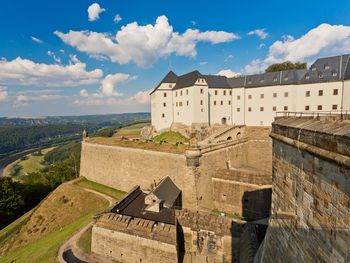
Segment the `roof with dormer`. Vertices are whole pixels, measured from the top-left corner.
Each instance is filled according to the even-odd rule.
[[[306,84],[328,82],[334,81],[349,80],[350,78],[350,54],[317,59],[310,67],[309,69],[291,70],[264,73],[231,78],[218,75],[204,75],[196,70],[180,76],[177,76],[174,72],[170,71],[156,88],[152,91],[151,95],[162,83],[175,83],[175,85],[172,89],[174,90],[193,86],[199,78],[205,79],[209,88],[250,88],[279,85]]]

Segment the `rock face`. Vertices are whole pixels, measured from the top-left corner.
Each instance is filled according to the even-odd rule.
[[[260,248],[255,260],[257,262],[350,262],[350,127],[350,122],[326,119],[294,118],[281,118],[274,121],[271,136],[273,140],[273,148],[272,213],[264,243]]]

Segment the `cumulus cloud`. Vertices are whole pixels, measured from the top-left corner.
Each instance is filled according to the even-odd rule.
[[[19,91],[15,94],[20,95],[32,94],[35,95],[45,95],[55,93],[59,93],[63,92],[63,90],[53,89],[40,89],[38,90],[29,90]]]
[[[1,86],[0,87],[0,102],[3,101],[7,100],[8,96],[8,94],[7,87]]]
[[[43,41],[33,36],[31,36],[31,40],[35,42],[40,44],[45,43]]]
[[[121,73],[116,73],[118,74],[110,74],[105,77],[101,82],[100,89],[101,93],[106,96],[113,96],[117,97],[122,96],[122,93],[119,93],[116,89],[118,85],[124,82],[125,82],[131,78],[130,75]]]
[[[240,73],[234,72],[230,69],[225,69],[220,71],[215,75],[218,75],[225,76],[229,78],[236,77],[240,76]]]
[[[116,15],[115,16],[113,20],[115,23],[120,23],[118,22],[122,21],[122,17],[118,14]]]
[[[268,66],[274,63],[279,63],[288,60],[294,62],[301,61],[312,62],[318,57],[337,55],[350,52],[350,26],[322,24],[312,29],[302,36],[296,39],[292,36],[288,35],[282,37],[282,40],[275,41],[269,48],[269,52],[265,59],[261,60],[257,59],[253,60],[250,64],[245,67],[245,72],[248,74],[264,71],[263,70]]]
[[[106,33],[102,33],[87,31],[74,31],[70,30],[67,34],[57,31],[54,33],[66,43],[76,48],[81,52],[85,52],[91,56],[104,56],[109,58],[112,62],[116,62],[120,64],[126,64],[132,61],[141,67],[147,67],[153,64],[157,59],[165,57],[171,54],[193,57],[197,55],[196,46],[198,42],[208,42],[212,44],[227,42],[239,39],[239,35],[222,31],[209,31],[201,32],[196,29],[188,29],[182,34],[173,31],[173,27],[170,25],[166,16],[159,16],[154,24],[140,25],[136,22],[131,23],[124,26],[113,36]]]
[[[258,29],[251,31],[246,34],[250,36],[255,35],[257,36],[261,39],[266,39],[268,36],[268,32],[266,32],[266,29]]]
[[[67,65],[36,63],[30,60],[19,57],[11,61],[0,60],[0,83],[4,85],[13,85],[30,86],[32,85],[50,87],[79,86],[81,85],[98,83],[103,76],[103,72],[101,69],[97,69],[90,71],[86,71],[86,64],[79,61],[76,57]]]
[[[82,89],[81,91],[80,89],[80,96],[83,97],[88,97],[89,95],[88,91],[86,89]]]
[[[15,100],[14,103],[14,107],[18,108],[19,107],[23,107],[30,106],[28,105],[32,102],[47,101],[49,101],[59,100],[66,97],[62,95],[50,94],[43,94],[41,95],[29,95],[31,96],[25,95],[18,95]]]
[[[94,21],[99,19],[99,15],[103,12],[106,11],[103,7],[102,9],[98,3],[93,3],[93,4],[89,6],[87,10],[88,14],[88,17],[89,21]]]
[[[52,57],[55,62],[59,64],[61,64],[61,59],[54,54],[54,52],[50,51],[48,51],[47,54],[51,57]]]

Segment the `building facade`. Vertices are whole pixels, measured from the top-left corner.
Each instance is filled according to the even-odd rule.
[[[151,108],[152,124],[158,132],[169,129],[174,124],[180,124],[188,126],[194,125],[207,127],[215,124],[261,126],[270,126],[277,112],[312,112],[319,113],[333,111],[345,111],[350,110],[350,55],[322,58],[315,61],[309,69],[284,71],[230,78],[216,75],[204,75],[197,71],[178,76],[171,70],[151,93]]]

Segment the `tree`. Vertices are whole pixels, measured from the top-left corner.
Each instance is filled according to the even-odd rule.
[[[285,62],[273,64],[268,67],[265,71],[266,73],[271,72],[275,72],[287,70],[300,69],[306,69],[307,65],[307,63],[298,62],[294,63],[289,61],[285,61]]]

